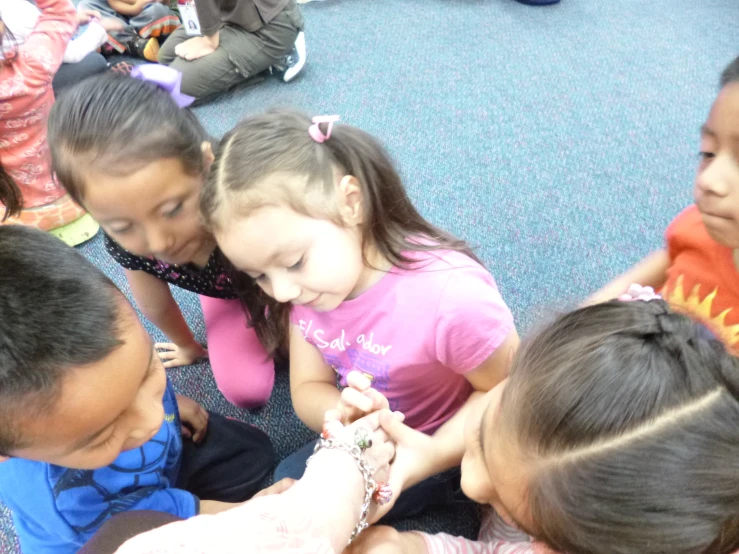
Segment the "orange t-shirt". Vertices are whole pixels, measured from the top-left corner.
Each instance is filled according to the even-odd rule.
[[[710,237],[703,223],[701,215],[696,206],[692,205],[679,214],[667,228],[666,238],[670,261],[665,284],[660,293],[675,310],[685,312],[705,325],[735,354],[739,354],[739,272],[734,263],[732,249],[718,243]]]

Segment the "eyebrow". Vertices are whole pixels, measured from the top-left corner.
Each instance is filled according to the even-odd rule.
[[[113,423],[115,423],[120,416],[122,412],[116,415],[109,423],[97,431],[76,442],[68,452],[73,452],[89,445],[94,442],[108,430]],[[154,350],[153,346],[150,350],[150,357],[148,362],[147,369],[142,379],[142,384],[148,377],[152,370],[152,365],[154,358]]]

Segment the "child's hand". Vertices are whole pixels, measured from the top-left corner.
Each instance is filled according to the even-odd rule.
[[[218,40],[203,36],[197,36],[189,39],[179,44],[175,48],[175,54],[179,57],[189,61],[201,58],[214,53],[218,47]]]
[[[177,394],[176,396],[180,417],[183,437],[192,438],[193,442],[198,443],[204,438],[207,431],[208,421],[208,413],[199,403],[187,397]]]
[[[253,500],[260,497],[281,494],[285,492],[291,488],[297,481],[291,478],[285,478],[272,485],[264,489],[253,496]]]
[[[169,368],[190,365],[201,358],[207,357],[208,353],[206,349],[197,342],[193,342],[192,344],[184,347],[178,345],[174,343],[156,343],[155,348],[165,368]]]
[[[118,19],[114,18],[101,18],[100,21],[100,25],[109,33],[114,32],[121,31],[125,29],[125,24]]]
[[[88,24],[91,20],[96,19],[101,20],[102,16],[100,12],[96,10],[86,9],[82,9],[77,12],[77,21],[78,25],[84,25]]]
[[[347,386],[341,393],[341,397],[336,409],[328,411],[325,416],[325,420],[338,420],[344,425],[348,425],[365,416],[378,410],[389,409],[389,402],[383,394],[371,387],[371,381],[358,371],[351,371],[347,376]]]
[[[426,554],[427,550],[423,538],[416,533],[401,533],[389,526],[372,526],[361,533],[355,542],[348,548],[344,552],[344,554]]]
[[[387,482],[393,492],[391,500],[386,504],[379,507],[373,515],[371,523],[376,522],[389,512],[398,496],[409,486],[407,482],[415,480],[413,476],[420,472],[424,475],[424,466],[435,457],[437,445],[434,444],[432,437],[407,426],[390,411],[384,410],[380,415],[380,424],[387,434],[389,439],[396,443],[396,454],[391,466]]]

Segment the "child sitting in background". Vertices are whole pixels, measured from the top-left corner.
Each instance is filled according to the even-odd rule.
[[[37,4],[41,12],[33,30],[21,45],[14,45],[11,33],[0,18],[0,34],[4,43],[7,35],[11,47],[0,60],[0,165],[7,176],[20,191],[23,209],[9,218],[6,223],[24,224],[55,232],[70,244],[78,244],[94,235],[99,228],[55,181],[49,166],[46,132],[46,120],[54,101],[52,80],[62,62],[68,41],[77,28],[77,19],[73,5],[67,0],[39,0]]]
[[[561,316],[525,342],[512,364],[510,378],[490,392],[471,412],[466,422],[462,482],[464,493],[481,504],[490,504],[500,516],[487,519],[478,542],[447,535],[400,533],[386,526],[366,530],[351,550],[351,554],[439,554],[444,553],[527,554],[551,551],[596,554],[731,554],[739,549],[739,486],[736,469],[739,450],[739,361],[686,316],[672,312],[662,300],[614,301],[584,308]],[[381,424],[398,446],[389,479],[392,487],[395,473],[415,473],[434,448],[429,438],[387,417]],[[535,544],[512,525],[534,537]]]
[[[109,517],[123,511],[148,509],[166,512],[185,518],[199,514],[216,513],[252,497],[273,468],[274,453],[268,437],[254,427],[207,412],[193,400],[176,395],[148,336],[131,305],[108,278],[80,254],[39,230],[13,225],[0,227],[0,455],[0,498],[11,510],[23,553],[75,553]]]
[[[156,63],[159,53],[159,39],[164,40],[180,26],[180,20],[176,12],[171,9],[167,0],[82,0],[78,6],[78,10],[93,10],[99,12],[102,16],[116,19],[121,23],[122,29],[111,32],[108,37],[108,43],[112,49],[119,53],[124,53]]]
[[[106,60],[97,50],[107,41],[107,31],[121,30],[122,26],[118,20],[102,19],[100,13],[87,10],[80,10],[77,15],[77,25],[88,25],[83,32],[68,43],[63,58],[63,62],[54,76],[52,85],[56,97],[62,89],[78,82],[89,76],[106,71],[108,67]],[[0,0],[0,17],[9,32],[3,38],[2,50],[11,53],[30,35],[37,23],[40,12],[34,4],[25,0]]]
[[[493,279],[466,244],[425,221],[412,204],[389,157],[375,139],[357,128],[334,124],[337,118],[310,118],[294,111],[277,110],[248,118],[225,136],[202,193],[201,210],[225,256],[241,271],[246,273],[252,286],[243,288],[252,323],[272,348],[280,344],[289,320],[291,394],[296,415],[310,428],[321,433],[325,411],[339,407],[345,423],[382,406],[404,412],[408,425],[432,436],[438,450],[426,460],[433,476],[409,491],[394,505],[391,517],[413,516],[432,504],[454,504],[459,487],[459,464],[463,453],[462,415],[479,391],[488,391],[505,377],[508,359],[519,343],[513,319]],[[274,478],[301,478],[314,445],[310,443],[279,465]],[[345,386],[352,384],[381,391],[389,401],[378,406]],[[354,368],[363,374],[349,377]]]
[[[666,231],[666,248],[652,254],[590,298],[589,303],[610,300],[625,292],[631,283],[639,283],[656,288],[670,305],[695,317],[727,345],[732,352],[739,354],[739,149],[736,138],[739,131],[739,57],[724,70],[721,79],[721,89],[701,130],[700,160],[694,186],[695,203],[676,217]]]
[[[164,44],[159,56],[159,62],[172,67],[182,73],[182,92],[201,100],[216,94],[225,92],[239,84],[257,76],[271,67],[293,65],[284,68],[283,80],[288,81],[295,77],[305,62],[305,39],[302,33],[303,17],[294,0],[188,0],[179,4],[184,23]],[[290,64],[284,61],[295,45]]]

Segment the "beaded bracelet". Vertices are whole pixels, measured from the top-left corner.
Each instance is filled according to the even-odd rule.
[[[351,544],[363,530],[369,526],[367,520],[372,499],[378,489],[377,484],[373,476],[375,472],[374,467],[365,460],[362,455],[362,450],[359,445],[336,440],[335,438],[319,438],[315,448],[314,453],[308,460],[308,464],[320,449],[337,449],[342,450],[350,454],[354,459],[365,481],[365,493],[363,503],[361,507],[359,523],[355,527],[347,544]]]

